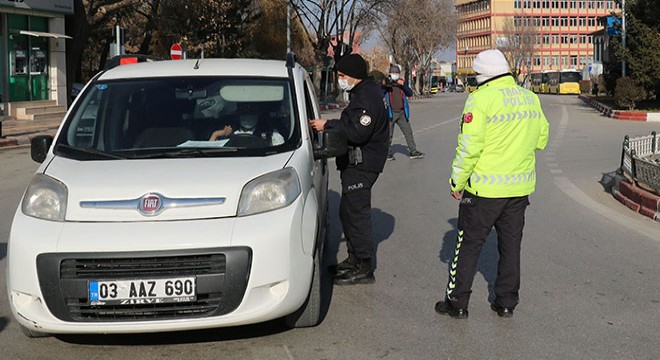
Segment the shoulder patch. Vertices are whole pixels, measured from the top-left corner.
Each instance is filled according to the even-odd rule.
[[[365,114],[360,117],[360,124],[364,126],[367,126],[371,124],[371,118],[370,116]]]
[[[473,117],[471,112],[470,112],[463,114],[463,123],[470,123],[472,121]]]

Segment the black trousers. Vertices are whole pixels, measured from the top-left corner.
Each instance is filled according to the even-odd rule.
[[[339,215],[347,245],[349,254],[361,259],[371,258],[373,251],[371,213],[371,191],[372,187],[379,175],[378,173],[365,171],[350,166],[341,172],[342,194],[339,207]]]
[[[499,258],[496,281],[494,285],[495,303],[500,306],[513,309],[518,304],[520,283],[520,252],[523,233],[525,209],[529,205],[528,196],[509,198],[485,198],[476,196],[465,191],[459,207],[457,244],[449,267],[449,279],[446,291],[446,298],[452,306],[456,308],[467,309],[471,293],[471,289],[482,247],[492,228],[495,227],[498,237],[498,246]]]

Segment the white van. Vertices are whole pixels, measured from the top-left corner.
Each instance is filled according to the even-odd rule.
[[[13,221],[8,246],[7,286],[12,313],[27,336],[69,333],[126,333],[183,330],[241,325],[281,318],[292,327],[316,326],[321,320],[320,263],[326,229],[328,169],[326,158],[346,152],[346,138],[334,132],[314,133],[307,120],[320,117],[318,104],[308,74],[290,56],[287,61],[240,59],[212,59],[146,62],[117,66],[100,73],[86,85],[67,114],[55,137],[41,136],[32,140],[32,158],[41,165],[29,184]]]

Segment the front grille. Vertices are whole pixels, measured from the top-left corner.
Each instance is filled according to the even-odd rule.
[[[62,261],[60,272],[63,279],[68,278],[91,279],[108,278],[116,279],[123,278],[137,278],[146,276],[193,275],[224,273],[226,264],[225,256],[221,254],[214,254],[210,255],[203,255],[175,257],[141,258],[70,259]]]
[[[246,290],[252,252],[247,248],[221,248],[202,251],[152,252],[133,253],[131,257],[127,257],[125,253],[67,254],[43,254],[38,256],[37,263],[40,284],[48,307],[54,315],[65,321],[89,322],[136,321],[182,318],[193,318],[222,315],[230,312],[238,307]],[[123,305],[91,305],[88,300],[88,282],[102,280],[138,279],[177,277],[195,276],[197,280],[196,301],[176,303],[138,304]]]
[[[199,295],[197,301],[184,303],[153,304],[135,305],[87,305],[87,299],[66,299],[68,310],[72,318],[78,321],[114,321],[137,320],[152,320],[184,317],[202,317],[217,310],[221,303],[222,298],[221,294]]]

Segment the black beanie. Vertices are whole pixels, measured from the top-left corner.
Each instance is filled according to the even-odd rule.
[[[368,77],[367,70],[367,65],[364,59],[358,54],[352,54],[341,57],[336,66],[337,71],[341,72],[351,77],[358,79],[365,79]]]

